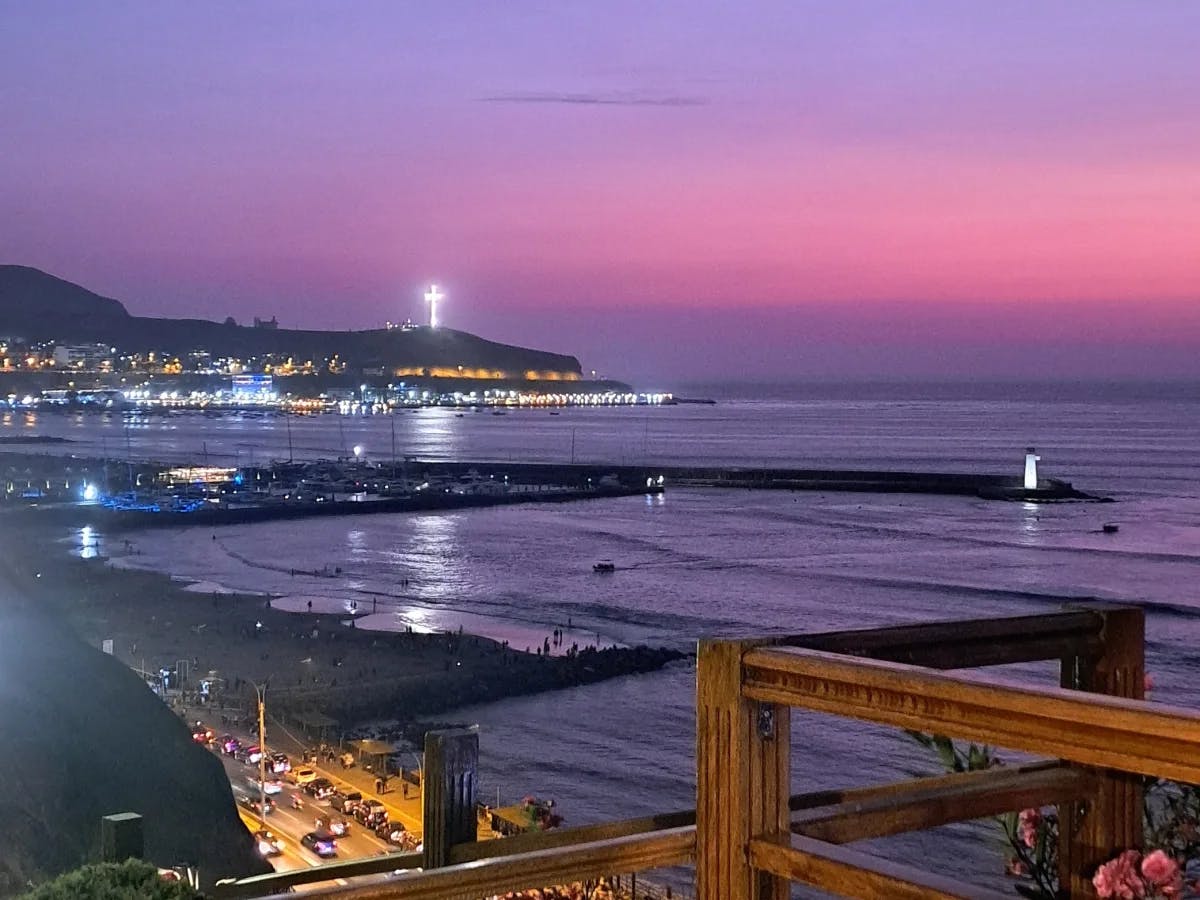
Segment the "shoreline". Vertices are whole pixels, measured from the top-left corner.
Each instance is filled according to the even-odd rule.
[[[224,679],[223,698],[226,704],[246,703],[253,695],[253,684],[266,682],[273,713],[320,713],[338,721],[343,731],[382,718],[405,724],[463,706],[654,671],[689,654],[663,648],[581,649],[556,656],[522,652],[495,640],[462,631],[450,634],[359,629],[345,613],[288,611],[272,606],[274,597],[239,593],[201,593],[166,573],[110,566],[103,557],[82,558],[65,547],[63,529],[13,529],[6,575],[16,595],[9,602],[35,604],[93,647],[112,639],[114,656],[132,669],[155,673],[161,668],[189,669],[190,678],[184,689],[196,690],[201,676]]]

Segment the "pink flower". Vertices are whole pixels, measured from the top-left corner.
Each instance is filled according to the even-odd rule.
[[[1029,848],[1037,847],[1038,831],[1044,819],[1039,809],[1029,808],[1019,812],[1018,823],[1018,830],[1021,841]]]
[[[1028,865],[1018,858],[1015,857],[1009,860],[1006,868],[1009,875],[1020,878],[1028,876],[1030,872]]]
[[[1161,850],[1156,850],[1144,856],[1140,867],[1142,876],[1158,891],[1166,897],[1170,898],[1175,897],[1182,893],[1183,885],[1182,873],[1177,862]]]
[[[1152,675],[1145,672],[1143,680],[1144,693],[1148,693],[1154,690],[1154,679]]]
[[[1137,850],[1126,850],[1116,858],[1100,866],[1097,870],[1092,881],[1099,897],[1105,900],[1143,900],[1146,895],[1145,886],[1136,869],[1136,865],[1140,855]]]

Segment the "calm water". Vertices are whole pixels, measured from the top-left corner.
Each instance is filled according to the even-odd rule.
[[[1046,610],[1077,597],[1145,603],[1149,614],[1149,656],[1159,699],[1200,708],[1200,435],[1200,392],[1188,385],[856,386],[773,389],[774,399],[730,399],[715,406],[527,413],[498,417],[427,410],[395,417],[397,453],[422,457],[566,460],[574,437],[576,459],[864,467],[1017,473],[1026,444],[1037,445],[1045,473],[1117,499],[1115,504],[1030,505],[945,497],[668,490],[665,497],[407,516],[350,518],[222,529],[216,541],[189,531],[137,536],[137,562],[228,589],[275,591],[296,606],[375,608],[376,626],[464,627],[531,645],[569,620],[574,640],[691,646],[700,635],[732,636]],[[555,796],[572,824],[693,806],[694,670],[682,664],[662,673],[464,710],[455,719],[481,724],[485,792],[510,800],[530,791]],[[71,437],[75,453],[132,449],[135,455],[171,458],[239,459],[287,456],[287,430],[280,419],[178,417],[123,426],[121,418],[11,418],[3,426]],[[881,781],[935,768],[926,755],[892,732],[818,717],[804,721],[796,739],[793,770],[796,790]],[[297,456],[335,455],[355,443],[390,459],[392,420],[324,418],[293,421],[292,446]],[[936,840],[912,838],[885,843],[886,851],[927,857],[927,867],[954,866],[964,852],[977,859],[986,843],[979,829],[960,825]],[[290,575],[328,563],[344,570],[335,578]],[[590,567],[600,557],[616,561],[617,574],[597,577]],[[1115,536],[1098,531],[1109,521],[1121,523]]]

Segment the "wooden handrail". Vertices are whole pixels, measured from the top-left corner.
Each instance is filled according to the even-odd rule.
[[[319,882],[390,873],[396,871],[420,868],[423,861],[423,853],[410,853],[389,854],[367,858],[326,863],[313,867],[304,867],[282,872],[273,872],[218,884],[210,890],[211,895],[219,900],[234,900],[238,898],[255,898],[282,892],[292,887]]]
[[[695,859],[695,827],[685,827],[578,845],[550,849],[455,865],[444,868],[403,874],[384,882],[308,892],[306,896],[336,900],[473,900],[503,892],[599,878],[605,876],[687,864]]]
[[[753,868],[795,882],[802,882],[842,896],[875,900],[1011,900],[1012,895],[966,885],[951,879],[863,853],[795,835],[788,844],[769,839],[754,839],[749,842],[749,861]]]
[[[944,621],[911,625],[797,635],[771,639],[769,643],[904,663],[938,669],[971,668],[1092,655],[1100,650],[1104,618],[1096,609],[1074,609],[1056,613],[980,620]]]
[[[1056,762],[1045,762],[1025,766],[993,769],[902,782],[903,789],[805,811],[792,819],[792,832],[831,844],[840,844],[936,827],[951,823],[1084,798],[1092,790],[1094,780],[1089,772]]]
[[[1195,783],[1200,781],[1200,715],[1187,709],[1065,689],[1024,684],[1004,679],[983,679],[970,674],[947,674],[897,663],[851,658],[825,652],[781,647],[750,648],[744,656],[742,696],[757,701],[832,713],[837,715],[979,741],[1101,767]]]

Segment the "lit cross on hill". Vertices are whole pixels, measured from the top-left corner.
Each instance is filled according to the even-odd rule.
[[[438,326],[437,305],[441,300],[445,299],[445,295],[439,290],[436,284],[432,284],[424,296],[425,301],[429,304],[429,324],[430,328],[435,328]]]

